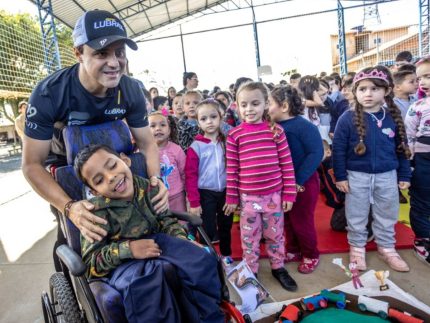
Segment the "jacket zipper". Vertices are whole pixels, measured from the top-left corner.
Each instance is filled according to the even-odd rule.
[[[219,172],[220,168],[219,160],[218,155],[218,141],[215,145],[215,154],[217,166],[217,175],[218,191],[221,191],[220,174]]]

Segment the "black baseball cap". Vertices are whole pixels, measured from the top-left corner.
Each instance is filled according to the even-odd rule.
[[[74,44],[74,48],[85,44],[96,50],[99,50],[119,40],[124,40],[127,45],[133,50],[137,50],[137,44],[132,40],[127,37],[127,33],[125,27],[119,19],[108,11],[100,10],[92,10],[84,13],[77,21],[72,34]]]

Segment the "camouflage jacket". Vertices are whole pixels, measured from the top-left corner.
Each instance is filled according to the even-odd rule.
[[[186,233],[178,222],[176,218],[171,217],[171,213],[167,211],[157,216],[149,200],[158,193],[158,188],[151,187],[148,180],[138,176],[133,176],[134,194],[133,201],[113,200],[102,197],[96,197],[89,200],[96,206],[97,211],[93,212],[98,216],[105,219],[109,222],[100,226],[108,232],[106,237],[99,241],[92,243],[88,242],[81,234],[81,251],[83,260],[87,266],[87,278],[93,278],[104,277],[123,262],[133,257],[129,248],[129,241],[145,238],[146,235],[157,233],[164,233],[173,236],[181,236],[186,237]]]

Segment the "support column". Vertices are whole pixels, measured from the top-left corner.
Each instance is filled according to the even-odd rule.
[[[344,9],[342,5],[340,0],[338,0],[337,3],[338,28],[338,42],[339,58],[340,72],[341,76],[345,75],[347,72],[347,64],[345,40],[345,34],[344,13]]]
[[[187,72],[186,63],[184,47],[183,37],[181,24],[180,26],[179,24],[180,32],[180,36],[182,52],[183,60],[184,72]]]
[[[257,23],[256,23],[254,7],[253,6],[251,2],[251,6],[253,21],[253,25],[254,37],[256,56],[256,60],[257,70],[261,65],[260,60],[259,45],[258,36]],[[259,81],[261,81],[261,79],[262,78],[258,77]]]
[[[56,29],[55,24],[54,17],[52,13],[52,7],[51,0],[37,0],[36,3],[38,8],[39,16],[39,20],[41,28],[42,40],[44,52],[44,64],[49,74],[57,70],[61,69],[61,60],[59,51],[58,40],[56,33]]]
[[[429,0],[419,0],[419,57],[421,57],[426,56],[430,54],[429,45]]]

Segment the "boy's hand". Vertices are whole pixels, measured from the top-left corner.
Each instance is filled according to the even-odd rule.
[[[410,182],[404,182],[400,181],[398,185],[398,186],[401,190],[406,189],[408,189],[410,186]]]
[[[169,206],[168,201],[168,191],[163,182],[156,177],[151,175],[150,180],[150,184],[153,188],[154,187],[158,186],[159,190],[157,194],[151,199],[151,201],[154,207],[155,213],[159,214],[167,210]]]
[[[201,206],[195,208],[191,207],[189,209],[189,213],[194,215],[200,217],[202,212]]]
[[[75,225],[80,231],[87,241],[93,244],[94,240],[101,241],[103,237],[107,235],[107,232],[98,225],[96,224],[107,224],[106,220],[95,215],[90,211],[94,210],[94,205],[86,200],[82,200],[73,203],[70,208],[69,214],[69,218]]]
[[[135,259],[142,259],[158,257],[160,256],[162,251],[161,250],[158,245],[153,239],[142,239],[138,240],[130,241],[129,245],[131,253]]]
[[[341,192],[345,193],[349,193],[349,185],[347,179],[346,181],[342,181],[336,182],[336,186]]]
[[[228,204],[226,203],[223,208],[224,213],[227,217],[228,216],[236,210],[238,205],[236,204]]]
[[[285,212],[289,212],[292,208],[293,204],[294,203],[290,202],[283,201],[282,203],[282,207],[284,211]]]

